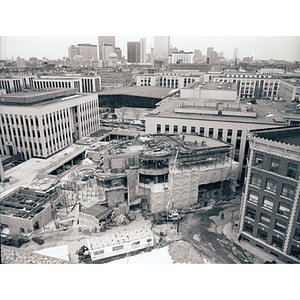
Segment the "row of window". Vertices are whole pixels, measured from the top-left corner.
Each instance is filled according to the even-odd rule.
[[[281,190],[281,195],[287,198],[292,199],[294,198],[295,192],[295,187],[289,184],[283,182]],[[264,188],[265,190],[275,194],[277,193],[278,184],[277,181],[271,178],[267,178],[266,181]],[[262,181],[262,177],[259,174],[253,173],[251,177],[251,182],[250,180],[251,185],[255,186],[256,187],[261,188]]]
[[[227,134],[227,142],[231,143],[233,130],[232,129],[228,129]],[[219,128],[217,138],[220,140],[224,139],[223,138],[223,128]],[[209,128],[208,131],[208,137],[213,138],[214,132],[214,128]],[[200,127],[199,132],[199,136],[204,136],[205,132],[205,127]],[[237,130],[237,140],[241,141],[242,134],[242,130]],[[182,124],[181,133],[187,133],[187,126]],[[196,133],[196,128],[195,126],[191,126],[190,131],[191,135]],[[161,124],[157,124],[156,132],[161,134]],[[170,131],[170,126],[167,124],[165,124],[165,133],[169,133]],[[178,125],[174,125],[173,128],[173,133],[178,133]],[[240,141],[236,147],[236,148],[240,149]]]
[[[267,170],[275,173],[279,173],[288,177],[296,179],[297,170],[298,166],[296,164],[290,163],[289,162],[288,167],[285,173],[283,174],[282,173],[282,167],[280,167],[280,159],[272,158],[270,164],[268,165],[267,166],[264,162],[264,155],[259,153],[256,153],[254,160],[254,166],[258,168]]]
[[[291,207],[289,204],[283,202],[279,202],[279,205],[276,212],[281,215],[283,216],[290,217]],[[265,196],[264,195],[261,205],[261,207],[267,210],[272,211],[273,211],[274,205],[274,201],[272,198]],[[259,204],[259,198],[257,194],[252,191],[249,192],[248,202],[258,206]]]

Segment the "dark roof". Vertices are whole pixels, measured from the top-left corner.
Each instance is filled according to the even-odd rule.
[[[113,210],[112,208],[108,207],[108,208],[104,206],[96,204],[80,212],[82,213],[94,216],[95,217],[100,220],[106,218]]]
[[[287,127],[282,127],[263,129],[254,130],[250,131],[256,136],[259,137],[264,138],[278,142],[280,142],[297,146],[300,146],[300,126],[285,126]]]
[[[172,94],[173,93],[169,93],[175,89],[170,88],[156,87],[134,86],[129,86],[131,87],[124,87],[102,91],[98,93],[99,96],[106,95],[123,95],[136,96],[152,98],[158,98],[162,99]]]

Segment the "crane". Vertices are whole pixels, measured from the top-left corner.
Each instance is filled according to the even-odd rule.
[[[176,153],[173,166],[172,173],[169,175],[171,175],[170,186],[169,199],[166,209],[167,213],[169,208],[170,202],[172,202],[172,210],[174,206],[173,192],[173,188],[174,176],[176,167],[176,163],[179,151],[179,147],[176,152]]]

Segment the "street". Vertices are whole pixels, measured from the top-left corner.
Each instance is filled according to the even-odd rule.
[[[240,202],[229,202],[220,204],[210,209],[204,210],[198,213],[190,214],[186,214],[184,218],[180,223],[180,232],[184,240],[194,245],[195,248],[198,249],[200,255],[206,259],[211,263],[216,264],[262,263],[257,258],[227,238],[222,231],[224,226],[229,222],[235,221],[237,224],[239,213]],[[221,220],[222,211],[225,219]],[[238,228],[236,228],[236,234],[238,234]]]

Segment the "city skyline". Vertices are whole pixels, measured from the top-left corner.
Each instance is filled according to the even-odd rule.
[[[233,57],[234,48],[239,48],[239,59],[253,56],[253,59],[267,60],[271,59],[291,61],[300,60],[300,37],[296,36],[170,36],[170,45],[177,48],[178,50],[193,51],[197,49],[201,50],[202,54],[206,55],[207,47],[213,47],[215,51],[224,53],[225,58],[232,59]],[[61,59],[68,56],[68,47],[82,43],[89,43],[98,46],[98,36],[17,36],[0,36],[1,52],[1,59],[9,59],[13,56],[14,60],[17,56],[27,59],[31,57],[54,59]],[[132,41],[138,41],[142,38],[146,38],[146,52],[150,53],[152,47],[154,47],[154,36],[116,36],[116,47],[120,47],[124,57],[127,57],[127,42]]]

